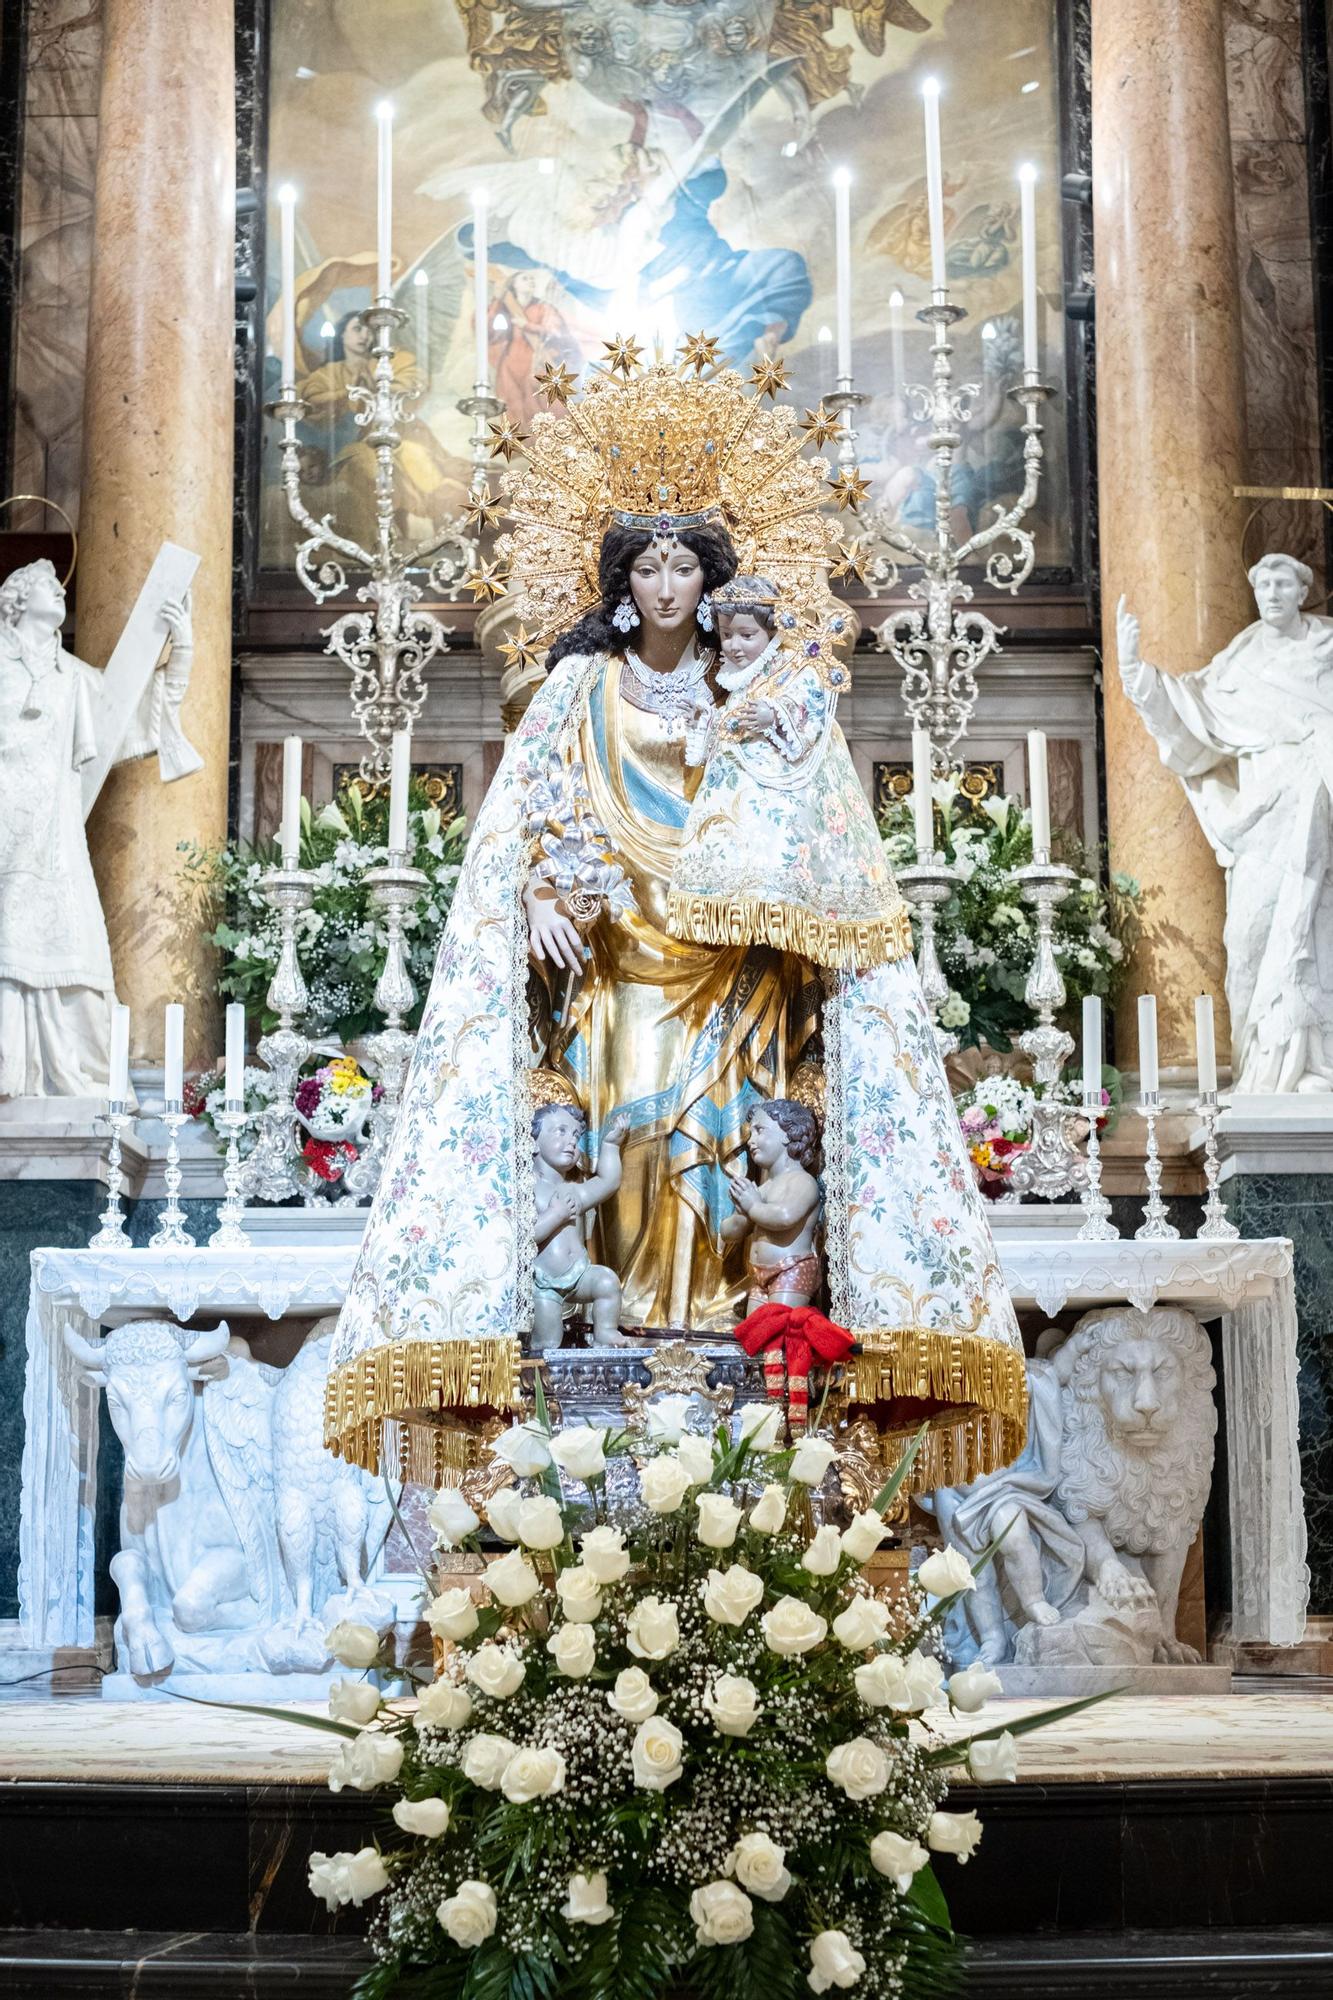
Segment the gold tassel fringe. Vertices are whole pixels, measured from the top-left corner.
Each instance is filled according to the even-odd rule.
[[[862,969],[903,958],[912,952],[911,912],[901,898],[886,917],[858,922],[833,920],[779,900],[712,898],[671,890],[668,905],[668,930],[673,936],[715,946],[765,944],[816,963],[842,969]]]
[[[846,1361],[845,1390],[849,1406],[861,1406],[873,1415],[875,1407],[905,1399],[948,1406],[926,1420],[929,1426],[905,1485],[909,1492],[925,1492],[940,1486],[964,1485],[1013,1461],[1023,1449],[1027,1432],[1027,1379],[1023,1353],[997,1341],[930,1328],[857,1329],[861,1350]],[[890,1470],[921,1424],[905,1422],[881,1435],[881,1454]]]
[[[324,1437],[328,1449],[371,1472],[379,1471],[385,1420],[400,1419],[405,1462],[424,1465],[427,1455],[442,1474],[451,1469],[451,1459],[464,1452],[468,1439],[468,1418],[478,1422],[493,1412],[508,1413],[521,1407],[518,1341],[506,1339],[391,1342],[365,1351],[331,1375],[326,1383]],[[455,1421],[442,1426],[438,1418],[447,1414]],[[468,1467],[460,1458],[458,1475]]]

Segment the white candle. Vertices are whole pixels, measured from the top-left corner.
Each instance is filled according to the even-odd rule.
[[[111,1014],[109,1101],[122,1103],[128,1101],[130,1017],[129,1007],[113,1001]]]
[[[280,844],[283,866],[295,868],[299,863],[301,814],[300,809],[302,782],[302,739],[298,736],[288,736],[284,741],[282,814]]]
[[[890,294],[891,382],[893,393],[901,398],[905,393],[904,343],[902,315],[905,295],[896,287]]]
[[[164,1097],[169,1105],[179,1104],[183,1097],[184,1010],[181,1003],[168,1003],[165,1009],[165,1064]]]
[[[392,742],[388,846],[391,851],[404,852],[408,845],[408,804],[411,749],[411,731],[401,730],[394,733]]]
[[[928,861],[934,850],[934,829],[931,787],[932,777],[932,747],[928,731],[914,727],[912,734],[914,828],[919,861]]]
[[[1138,998],[1138,1025],[1140,1080],[1140,1092],[1144,1097],[1157,1095],[1159,1085],[1156,1001],[1154,995],[1144,994]]]
[[[1211,995],[1201,994],[1195,999],[1195,1023],[1198,1078],[1198,1087],[1201,1094],[1215,1094],[1217,1090],[1217,1074],[1213,1001]]]
[[[377,184],[377,247],[378,251],[377,296],[381,299],[391,296],[393,140],[393,105],[386,101],[376,107],[378,135]]]
[[[1019,167],[1021,222],[1022,299],[1023,319],[1023,361],[1025,376],[1034,382],[1038,377],[1038,331],[1035,220],[1035,190],[1036,168],[1028,162]]]
[[[1089,994],[1082,1001],[1083,1096],[1100,1102],[1102,1083],[1102,1004],[1099,996]]]
[[[474,254],[475,378],[479,394],[488,392],[490,383],[489,348],[489,284],[487,215],[485,195],[480,189],[473,193]]]
[[[947,290],[939,103],[940,86],[937,79],[929,77],[922,84],[925,125],[928,208],[932,279],[932,288],[937,293]]]
[[[852,374],[851,347],[851,297],[850,172],[843,166],[833,173],[835,200],[836,308],[836,372],[840,382],[850,382]]]
[[[244,1093],[245,1010],[242,1003],[234,1002],[227,1005],[225,1016],[225,1067],[224,1098],[229,1103],[242,1101]]]
[[[1042,860],[1049,857],[1051,841],[1047,752],[1047,740],[1044,732],[1030,731],[1028,735],[1029,789],[1034,860]]]
[[[278,189],[280,224],[280,284],[282,303],[281,360],[281,383],[284,390],[294,390],[296,379],[295,277],[294,215],[297,191],[288,183]]]

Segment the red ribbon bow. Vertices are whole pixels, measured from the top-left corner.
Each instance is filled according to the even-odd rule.
[[[829,1365],[845,1359],[855,1346],[854,1335],[812,1307],[792,1307],[778,1303],[765,1303],[736,1326],[736,1337],[749,1356],[763,1355],[766,1391],[773,1400],[786,1400],[788,1425],[793,1433],[804,1430],[808,1425],[809,1373],[814,1357]]]

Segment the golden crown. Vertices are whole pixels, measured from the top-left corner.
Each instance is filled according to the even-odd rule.
[[[714,434],[719,412],[717,397],[707,398],[707,384],[653,372],[626,386],[613,418],[615,433],[600,440],[605,462],[607,497],[612,518],[622,525],[652,530],[668,522],[677,527],[694,526],[721,514],[719,438]]]

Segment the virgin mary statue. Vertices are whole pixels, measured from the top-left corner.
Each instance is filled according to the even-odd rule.
[[[557,1097],[582,1109],[592,1160],[613,1117],[628,1124],[620,1185],[598,1211],[596,1253],[622,1282],[621,1328],[717,1336],[734,1324],[746,1287],[736,1248],[721,1236],[752,1104],[811,1091],[822,1105],[824,1232],[830,1314],[859,1338],[856,1399],[875,1407],[882,1431],[931,1422],[917,1484],[963,1484],[1022,1449],[1026,1413],[1022,1347],[911,960],[911,927],[833,716],[851,625],[829,590],[822,461],[804,456],[790,409],[766,404],[729,371],[708,378],[627,358],[620,372],[595,376],[581,398],[535,419],[527,464],[509,483],[511,590],[548,651],[546,677],[513,735],[477,820],[441,947],[394,1139],[339,1326],[330,1376],[326,1436],[331,1447],[374,1467],[386,1418],[467,1424],[516,1403],[518,1354],[533,1322],[533,1105]],[[815,695],[775,720],[825,776],[808,797],[775,796],[770,825],[749,824],[742,868],[729,867],[730,903],[672,895],[720,686],[710,598],[739,571],[772,582],[779,645]],[[822,882],[819,909],[792,884]],[[679,911],[707,907],[698,936]]]

